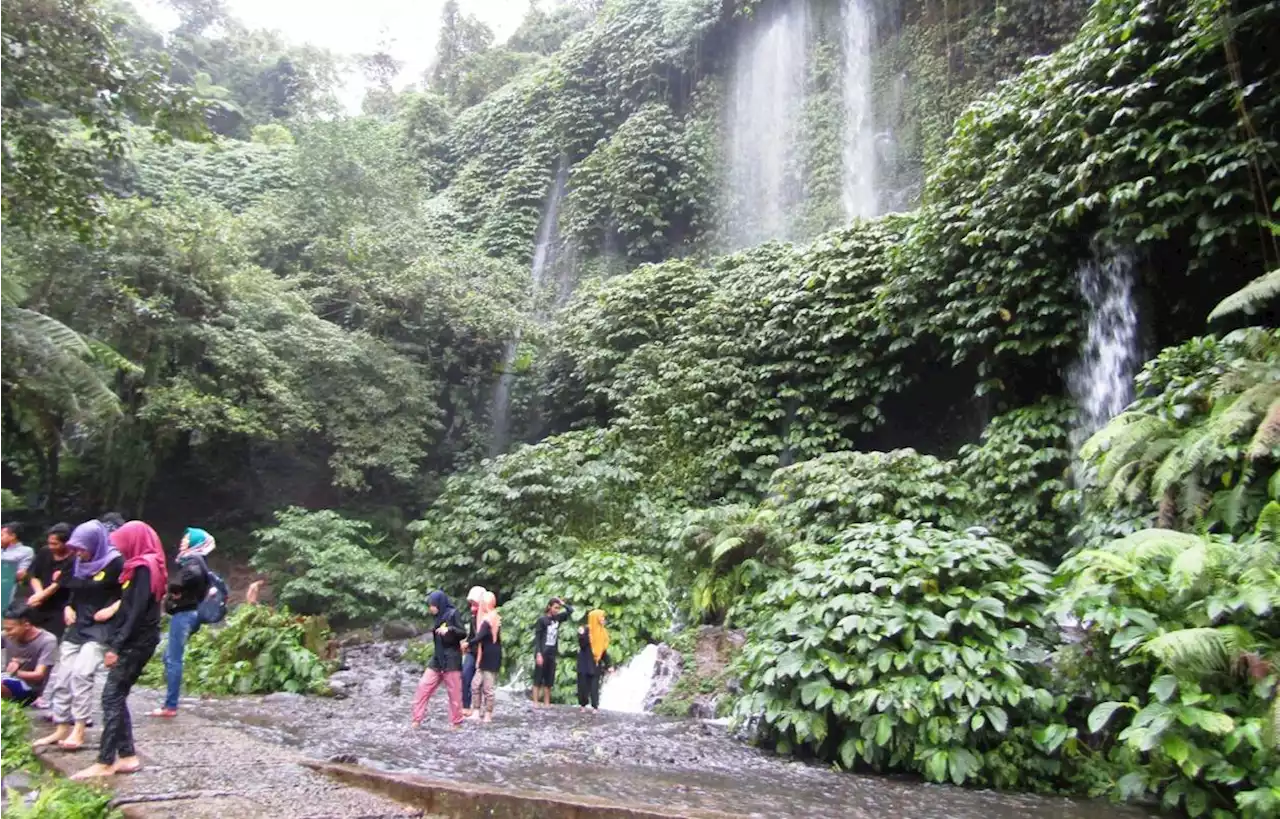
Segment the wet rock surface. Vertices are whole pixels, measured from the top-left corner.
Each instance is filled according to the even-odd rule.
[[[251,697],[184,702],[184,711],[318,760],[341,759],[386,770],[538,793],[599,797],[622,804],[663,806],[671,809],[711,810],[747,816],[909,817],[916,819],[1117,819],[1144,814],[1099,803],[928,785],[912,779],[852,775],[768,754],[733,740],[722,725],[641,715],[584,712],[571,707],[535,708],[516,692],[500,691],[494,722],[486,726],[469,719],[459,732],[448,731],[444,690],[437,693],[422,729],[409,728],[409,713],[419,670],[388,663],[384,644],[348,648],[348,699]]]

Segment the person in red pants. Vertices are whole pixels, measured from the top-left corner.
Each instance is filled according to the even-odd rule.
[[[428,597],[428,608],[435,617],[433,632],[434,652],[416,692],[413,705],[412,727],[419,728],[425,716],[428,702],[442,682],[446,688],[451,727],[456,730],[463,723],[462,684],[462,659],[461,644],[467,634],[456,609],[442,590],[435,590]]]

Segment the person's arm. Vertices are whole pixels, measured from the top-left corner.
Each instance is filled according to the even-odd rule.
[[[94,621],[100,623],[106,622],[113,618],[121,607],[123,597],[109,606],[98,610],[93,617]]]
[[[124,618],[115,630],[107,644],[111,653],[118,654],[122,647],[133,638],[150,603],[150,570],[145,566],[141,566],[136,569],[129,585],[124,591],[124,597],[114,605],[118,607],[124,602]]]
[[[561,612],[555,616],[556,621],[562,623],[568,620],[574,610],[567,602],[561,600],[563,608]]]
[[[455,608],[453,617],[449,618],[447,624],[449,627],[449,631],[454,637],[460,641],[465,639],[467,635],[467,628],[462,625],[460,616]]]
[[[16,573],[16,580],[20,582],[27,581],[29,574],[29,570],[35,555],[34,550],[27,546],[17,562]]]

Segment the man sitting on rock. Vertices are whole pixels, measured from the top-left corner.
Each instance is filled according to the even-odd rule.
[[[12,700],[24,705],[34,702],[43,692],[57,658],[57,638],[48,631],[38,628],[33,622],[33,612],[24,602],[13,603],[3,616],[3,649],[5,660],[5,667],[0,694],[5,700]]]

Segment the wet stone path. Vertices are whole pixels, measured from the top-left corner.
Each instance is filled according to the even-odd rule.
[[[1102,803],[967,789],[923,783],[916,779],[853,775],[772,755],[731,739],[723,727],[694,721],[607,712],[591,713],[568,707],[536,709],[522,697],[502,690],[494,722],[485,726],[471,719],[457,733],[448,730],[443,689],[436,694],[422,729],[411,729],[408,720],[417,671],[383,660],[374,672],[375,653],[394,654],[395,648],[367,646],[369,665],[363,666],[358,653],[350,658],[353,673],[365,679],[351,686],[346,700],[281,694],[220,700],[187,700],[179,723],[189,714],[314,759],[341,759],[392,772],[410,773],[472,785],[515,789],[526,792],[602,798],[619,805],[645,805],[672,810],[715,811],[750,817],[844,817],[854,819],[1132,819],[1147,814]]]

